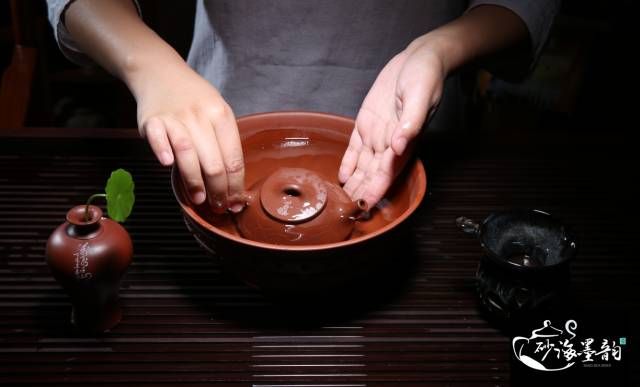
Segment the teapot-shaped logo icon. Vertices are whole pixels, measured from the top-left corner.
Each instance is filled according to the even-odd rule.
[[[560,356],[562,348],[562,342],[567,343],[577,335],[573,334],[577,324],[575,320],[568,320],[565,324],[565,331],[552,326],[550,320],[545,320],[542,327],[532,331],[530,337],[517,336],[512,339],[512,347],[514,354],[519,361],[531,368],[541,371],[558,371],[566,369],[574,365],[575,361],[569,361],[566,357]]]
[[[273,174],[253,185],[245,195],[246,207],[243,211],[235,215],[235,220],[239,233],[245,238],[261,242],[294,245],[310,245],[337,242],[345,240],[350,236],[357,220],[362,218],[367,211],[367,203],[363,200],[352,201],[340,186],[327,181],[314,172],[307,169],[286,167],[277,169]]]

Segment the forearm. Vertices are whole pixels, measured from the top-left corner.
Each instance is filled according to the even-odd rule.
[[[426,46],[438,52],[443,62],[447,74],[465,64],[505,50],[514,49],[515,54],[525,52],[529,39],[528,30],[521,18],[511,11],[504,7],[489,5],[483,5],[472,9],[457,19],[422,36],[415,40],[407,48],[411,50]]]
[[[75,41],[83,51],[110,72],[125,82],[134,95],[138,94],[148,83],[149,78],[154,76],[154,69],[161,71],[169,66],[184,66],[184,62],[177,52],[165,42],[140,19],[134,4],[131,0],[77,0],[70,5],[65,14],[65,25]]]

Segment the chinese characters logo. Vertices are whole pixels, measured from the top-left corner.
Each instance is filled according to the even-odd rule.
[[[75,263],[74,269],[76,278],[81,279],[87,279],[87,280],[92,278],[92,274],[89,269],[89,244],[90,243],[86,242],[79,246],[78,250],[73,254]]]
[[[581,363],[585,366],[591,366],[603,362],[607,363],[621,360],[622,356],[621,345],[625,345],[624,338],[618,340],[586,338],[584,340],[576,339],[577,324],[575,320],[569,320],[565,322],[564,330],[553,327],[549,320],[545,320],[542,327],[532,331],[530,337],[517,336],[512,339],[512,346],[514,354],[519,361],[531,368],[542,371],[558,371],[566,369],[577,363]]]

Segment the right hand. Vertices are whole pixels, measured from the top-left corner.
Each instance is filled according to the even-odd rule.
[[[150,70],[142,75],[143,81],[137,82],[134,94],[138,103],[137,114],[138,124],[141,136],[146,137],[155,155],[163,165],[168,166],[176,163],[191,199],[196,204],[201,204],[207,199],[214,212],[221,213],[229,208],[233,211],[241,211],[242,205],[239,199],[244,188],[244,164],[241,143],[235,117],[230,107],[215,88],[184,63],[178,64],[174,64],[159,66],[159,71]]]

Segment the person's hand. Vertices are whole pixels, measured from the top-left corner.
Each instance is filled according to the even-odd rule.
[[[240,139],[233,112],[214,87],[189,67],[180,55],[145,24],[139,16],[134,3],[129,0],[79,1],[71,2],[65,13],[65,24],[75,41],[83,51],[110,72],[125,82],[136,99],[138,108],[137,116],[140,134],[147,139],[155,155],[164,166],[176,163],[192,201],[196,204],[201,204],[208,198],[212,208],[218,213],[228,209],[228,198],[239,197],[244,185],[244,164]],[[239,210],[242,204],[231,205],[231,210]]]
[[[242,207],[239,201],[233,202],[234,198],[238,198],[244,188],[244,164],[241,144],[234,114],[217,90],[185,64],[162,65],[159,73],[155,73],[153,68],[145,72],[135,86],[135,94],[138,105],[138,123],[141,135],[146,138],[159,161],[166,166],[170,165],[175,161],[192,201],[196,204],[201,204],[208,198],[211,208],[216,212],[223,212],[230,206],[232,210],[239,211]]]
[[[339,179],[344,185],[345,191],[354,199],[364,199],[370,206],[374,206],[383,196],[410,156],[413,143],[420,131],[428,115],[437,105],[441,97],[444,80],[447,72],[443,59],[438,50],[425,41],[417,40],[406,49],[394,57],[381,71],[364,100],[356,119],[356,124],[339,170]]]

